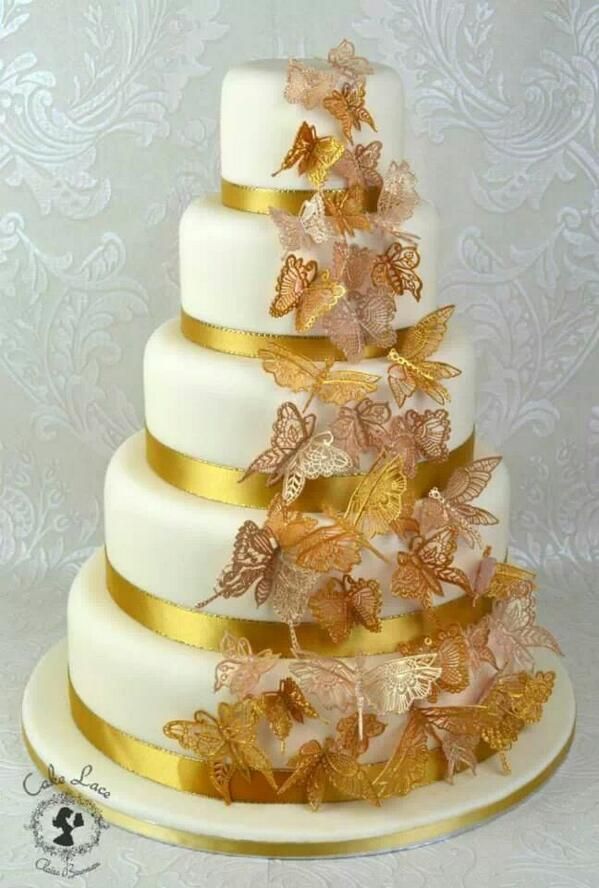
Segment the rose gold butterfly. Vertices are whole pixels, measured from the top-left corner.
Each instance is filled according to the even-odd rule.
[[[382,188],[383,180],[377,168],[383,143],[377,140],[366,145],[358,144],[352,149],[347,147],[343,155],[333,168],[332,172],[346,179],[349,186],[357,185],[364,189],[371,188]],[[379,221],[375,219],[375,224]]]
[[[346,292],[344,285],[332,279],[330,271],[324,270],[319,272],[317,263],[314,259],[307,262],[291,253],[286,259],[276,283],[276,295],[270,307],[270,314],[275,317],[281,317],[296,308],[295,326],[298,331],[304,332],[310,329],[320,317],[330,311]]]
[[[274,654],[269,648],[254,654],[249,641],[245,638],[237,637],[226,631],[221,640],[219,649],[224,658],[216,665],[214,691],[217,692],[224,687],[229,688],[232,694],[242,699],[254,692],[263,675],[273,669],[280,654]]]
[[[298,752],[288,760],[288,766],[292,769],[292,773],[278,789],[278,795],[283,795],[296,786],[303,786],[306,800],[313,810],[317,810],[323,802],[328,785],[350,798],[366,800],[375,806],[379,804],[376,794],[366,768],[358,762],[355,756],[342,750],[333,738],[327,737],[322,744],[316,739],[303,743]]]
[[[448,456],[448,443],[450,432],[450,420],[446,410],[441,409],[433,411],[427,409],[421,413],[411,410],[402,415],[393,416],[388,425],[385,442],[388,452],[400,454],[403,458],[404,472],[410,479],[416,475],[418,461],[422,459],[427,461],[438,462],[446,460]]]
[[[408,552],[399,552],[397,556],[397,566],[391,578],[391,591],[394,596],[416,600],[425,608],[432,607],[433,596],[444,596],[442,583],[456,585],[467,594],[471,593],[470,584],[467,576],[462,570],[452,565],[457,547],[457,533],[453,528],[445,527],[428,538],[418,535],[414,536],[410,541]]]
[[[338,46],[330,50],[328,54],[328,60],[330,64],[342,74],[351,79],[357,79],[362,78],[369,74],[373,73],[374,69],[368,60],[364,57],[356,56],[354,44],[347,39],[343,39]]]
[[[315,244],[322,244],[333,237],[335,232],[326,215],[324,200],[321,192],[315,192],[311,198],[304,202],[298,215],[273,207],[269,207],[269,213],[277,227],[280,241],[284,254],[299,250],[312,249]]]
[[[382,254],[377,257],[372,270],[372,281],[375,286],[398,297],[408,291],[417,302],[421,300],[423,282],[415,271],[420,262],[420,255],[417,245],[413,243],[405,244],[397,240]]]
[[[547,648],[558,654],[562,652],[556,639],[548,630],[536,624],[536,609],[534,595],[531,593],[525,597],[495,602],[489,622],[494,649],[502,654],[502,668],[509,671],[530,670],[534,667],[534,657],[529,653],[530,648],[542,647]]]
[[[359,738],[363,737],[363,713],[368,706],[378,714],[391,713],[401,714],[409,709],[415,700],[424,699],[429,696],[433,683],[442,674],[434,652],[410,657],[393,657],[367,669],[368,658],[361,656],[355,658],[355,666],[349,660],[330,657],[317,657],[308,652],[296,651],[297,659],[291,661],[289,668],[308,697],[314,696],[324,709],[336,709],[344,713],[358,712],[359,718]]]
[[[334,360],[326,361],[321,367],[308,358],[290,351],[283,346],[274,344],[258,350],[265,371],[273,375],[278,385],[288,387],[294,392],[309,392],[309,398],[304,408],[304,412],[315,396],[324,402],[342,405],[348,402],[361,400],[364,396],[375,391],[380,377],[373,374],[350,370],[332,370]]]
[[[400,165],[393,160],[382,182],[382,186],[377,205],[377,211],[371,222],[382,231],[396,238],[405,238],[409,236],[403,231],[403,224],[413,215],[414,211],[420,200],[415,188],[416,178],[405,160]],[[338,163],[336,170],[343,161],[343,157]]]
[[[285,503],[291,503],[301,494],[307,480],[351,472],[353,468],[351,459],[348,455],[333,444],[333,434],[328,430],[315,434],[316,415],[312,414],[302,415],[293,402],[284,402],[277,410],[270,447],[254,459],[240,480],[244,480],[255,472],[261,472],[269,476],[267,484],[271,486],[283,480],[282,497]]]
[[[391,411],[387,402],[377,402],[365,397],[354,406],[343,405],[340,409],[336,418],[330,427],[333,434],[335,444],[345,450],[352,459],[354,466],[358,467],[360,455],[370,450],[380,452],[387,435],[386,424],[391,416]]]
[[[284,741],[289,735],[294,723],[303,723],[305,718],[318,718],[318,713],[308,701],[295,681],[290,676],[280,680],[277,690],[273,691],[263,692],[258,700],[258,704],[264,713],[267,721],[273,733],[279,740]]]
[[[356,231],[368,231],[371,226],[370,219],[364,208],[364,191],[359,185],[355,184],[346,189],[325,193],[324,198],[325,207],[330,220],[330,224],[337,233],[343,236],[354,236]]]
[[[370,113],[365,106],[365,86],[363,82],[352,83],[344,83],[340,90],[335,90],[322,101],[322,105],[332,116],[340,121],[343,133],[348,142],[353,143],[352,129],[361,131],[362,123],[366,124],[376,131],[376,126]]]
[[[280,168],[271,175],[275,176],[284,170],[292,168],[297,164],[300,175],[306,174],[314,187],[318,190],[324,184],[331,168],[343,155],[345,148],[342,142],[331,136],[318,137],[314,126],[303,121],[298,130],[291,148],[284,157]]]
[[[310,598],[308,603],[309,609],[315,619],[325,630],[336,645],[348,637],[353,625],[361,625],[373,633],[381,630],[380,613],[382,602],[380,586],[376,580],[358,579],[346,574],[342,578],[330,577]]]
[[[447,330],[447,324],[453,313],[455,306],[445,306],[428,314],[406,332],[400,351],[393,349],[389,352],[388,382],[399,407],[418,390],[442,405],[451,400],[450,394],[440,380],[455,378],[461,374],[460,370],[446,363],[428,360],[442,342]]]
[[[467,465],[456,469],[450,478],[445,489],[441,493],[435,486],[420,505],[420,522],[424,535],[448,523],[473,549],[477,545],[483,547],[482,537],[476,528],[480,526],[489,526],[498,524],[498,519],[485,509],[472,505],[471,501],[479,496],[489,484],[493,472],[501,461],[501,457],[487,457],[478,459]]]
[[[319,69],[305,65],[303,61],[296,59],[290,59],[287,68],[287,79],[284,96],[289,103],[296,104],[301,104],[306,108],[310,110],[316,107],[321,103],[325,96],[329,94],[336,84],[337,76],[334,72],[324,69]]]

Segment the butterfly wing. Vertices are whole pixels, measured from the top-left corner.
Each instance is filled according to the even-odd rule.
[[[494,456],[477,459],[465,466],[458,468],[453,472],[443,493],[446,499],[450,501],[452,505],[461,505],[469,502],[480,495],[487,486],[493,472],[501,461],[501,456]]]
[[[232,559],[222,572],[217,582],[217,590],[222,597],[227,598],[239,597],[264,579],[277,548],[277,544],[271,532],[266,528],[260,528],[252,521],[248,520],[241,525],[234,542]]]
[[[420,262],[420,256],[416,244],[403,245],[398,241],[389,247],[385,254],[378,257],[373,267],[372,280],[375,286],[390,290],[394,295],[399,296],[406,292],[410,293],[418,303],[422,294],[422,281],[414,270]]]
[[[445,336],[447,329],[447,325],[455,310],[455,305],[447,305],[428,314],[406,332],[401,349],[401,354],[413,362],[420,362],[431,356],[438,348]]]
[[[377,169],[383,144],[379,141],[373,141],[367,145],[357,144],[354,149],[346,148],[345,153],[334,167],[334,172],[347,180],[349,186],[356,184],[363,188],[381,188],[383,183],[382,178]]]
[[[261,472],[271,476],[269,483],[274,483],[284,474],[286,466],[302,445],[311,435],[315,418],[311,413],[304,417],[293,402],[284,402],[278,409],[274,424],[270,447],[256,458],[250,465],[241,479],[242,481],[255,472]]]
[[[392,161],[382,181],[382,186],[377,205],[377,212],[374,222],[386,232],[397,237],[402,233],[401,228],[404,222],[411,217],[420,200],[419,196],[416,191],[416,178],[406,161],[399,163]]]
[[[294,392],[311,391],[319,374],[319,367],[308,358],[297,354],[280,345],[274,344],[258,349],[258,355],[261,359],[264,370],[273,376],[278,385],[289,388]]]
[[[353,623],[350,604],[340,580],[333,577],[327,580],[324,585],[311,596],[309,603],[309,608],[314,618],[325,630],[336,645],[344,640],[349,634]]]
[[[201,761],[209,761],[223,753],[226,748],[227,743],[221,731],[217,720],[211,715],[203,711],[199,711],[195,713],[193,721],[185,720],[176,720],[170,721],[164,725],[163,732],[166,736],[177,741],[181,747],[194,753]]]
[[[359,465],[359,458],[361,453],[371,449],[379,450],[385,438],[386,431],[385,426],[391,416],[391,411],[387,402],[375,402],[368,398],[364,398],[355,406],[342,406],[331,428],[335,442],[352,457],[355,465]]]
[[[363,679],[363,689],[369,703],[379,714],[393,712],[399,714],[407,711],[415,700],[424,699],[430,695],[433,684],[441,674],[441,669],[438,663],[436,653],[432,653],[391,659],[374,667],[366,672]]]
[[[311,437],[299,450],[286,467],[282,496],[285,502],[290,503],[296,499],[303,489],[306,479],[315,479],[321,477],[330,477],[352,471],[352,462],[350,456],[332,444],[333,438],[330,430]]]
[[[355,670],[338,658],[313,658],[291,660],[289,667],[290,671],[297,680],[301,688],[308,697],[315,697],[325,709],[336,709],[346,713],[356,708]]]
[[[309,110],[318,106],[326,95],[333,89],[335,82],[335,76],[333,72],[309,67],[300,60],[290,59],[288,63],[287,74],[287,79],[284,96],[287,101],[293,104],[301,104]]]
[[[342,74],[352,79],[362,78],[369,74],[373,73],[374,69],[365,57],[360,57],[355,54],[355,48],[352,42],[344,38],[338,46],[330,50],[328,54],[328,62]]]
[[[359,401],[367,395],[376,391],[380,376],[358,371],[342,370],[340,371],[330,371],[323,380],[319,390],[319,397],[325,402],[341,405],[351,401]]]
[[[332,309],[343,297],[346,291],[345,286],[340,282],[333,280],[328,270],[323,270],[303,289],[298,299],[296,315],[296,329],[300,332],[305,332],[313,327],[316,321]],[[316,264],[312,262],[307,264]]]
[[[403,469],[403,461],[399,455],[390,458],[379,457],[354,491],[349,501],[344,517],[357,527],[369,538],[377,534],[385,533],[389,527],[401,514],[403,499],[407,489],[407,479]]]

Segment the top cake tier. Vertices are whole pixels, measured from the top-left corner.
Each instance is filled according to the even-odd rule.
[[[279,169],[282,159],[290,147],[299,127],[304,120],[313,125],[320,136],[336,132],[337,127],[329,114],[320,108],[306,109],[302,104],[289,104],[284,95],[287,78],[287,60],[273,59],[245,63],[229,70],[223,82],[221,104],[221,175],[226,181],[245,186],[297,190],[311,187],[305,176],[298,173],[296,168],[283,171],[273,180],[272,173]],[[366,124],[355,134],[354,142],[366,144],[375,139],[382,141],[380,169],[384,170],[392,160],[403,158],[403,93],[400,78],[390,67],[373,64],[374,72],[367,77],[367,106],[377,127],[376,133]],[[326,187],[344,187],[344,180],[331,174]],[[302,60],[308,65],[318,67],[327,64],[318,60]]]

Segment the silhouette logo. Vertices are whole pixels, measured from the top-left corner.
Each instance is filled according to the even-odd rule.
[[[70,878],[95,869],[99,866],[99,862],[86,863],[85,858],[98,847],[102,831],[108,827],[97,807],[92,801],[81,798],[77,800],[63,793],[56,793],[37,804],[26,827],[33,832],[34,842],[41,854],[36,863],[36,868],[45,872],[65,878]]]

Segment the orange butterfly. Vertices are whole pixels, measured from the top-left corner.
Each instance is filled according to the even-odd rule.
[[[335,443],[348,453],[357,468],[359,464],[360,454],[369,450],[380,451],[387,436],[386,424],[391,417],[391,411],[387,402],[375,402],[368,398],[364,398],[353,406],[344,405],[340,409],[336,418],[331,427]]]
[[[275,176],[284,170],[290,169],[297,164],[300,175],[306,174],[315,188],[319,189],[324,183],[332,166],[340,159],[345,150],[343,143],[332,136],[318,137],[314,126],[304,120],[299,128],[291,148],[284,157],[280,168],[271,175]]]
[[[274,344],[258,350],[265,371],[272,374],[279,385],[288,387],[294,392],[304,391],[309,393],[309,398],[304,408],[305,411],[315,396],[324,402],[342,405],[348,402],[359,400],[367,394],[376,391],[379,376],[358,371],[346,370],[332,370],[333,360],[325,362],[322,367],[303,356],[295,353],[282,346]]]
[[[287,69],[287,79],[284,96],[289,103],[296,104],[301,104],[308,109],[312,109],[318,106],[324,98],[334,87],[338,76],[334,72],[318,69],[305,65],[303,61],[290,58]]]
[[[448,456],[448,443],[450,432],[450,420],[446,410],[439,409],[434,411],[428,410],[421,413],[411,410],[402,415],[393,416],[389,424],[385,440],[388,451],[402,455],[405,475],[410,478],[415,476],[419,459],[437,462],[446,460]]]
[[[340,719],[336,726],[337,741],[341,750],[357,757],[367,751],[371,739],[381,735],[387,727],[386,723],[380,721],[374,713],[366,713],[363,718],[362,737],[359,736],[359,717],[358,712]]]
[[[382,603],[382,597],[379,584],[376,580],[356,579],[346,574],[340,579],[333,577],[329,578],[320,589],[310,597],[308,606],[316,621],[326,630],[333,642],[337,644],[347,638],[353,625],[362,625],[371,632],[380,632],[381,625],[379,617]]]
[[[353,236],[356,230],[366,231],[370,229],[371,225],[368,214],[364,210],[364,191],[359,185],[355,184],[346,189],[339,190],[323,195],[327,214],[330,218],[330,222],[339,234]]]
[[[476,572],[474,587],[475,598],[485,595],[498,600],[503,600],[515,598],[523,598],[531,594],[536,589],[535,578],[535,573],[524,568],[504,562],[499,562],[490,555],[490,549],[488,546],[484,551]]]
[[[367,145],[357,144],[354,149],[346,148],[344,154],[336,164],[332,171],[347,180],[349,186],[358,185],[363,188],[382,188],[383,180],[377,169],[383,144],[379,141],[373,141]]]
[[[267,484],[271,486],[283,480],[282,497],[284,502],[290,503],[298,497],[304,488],[306,480],[352,472],[353,467],[352,460],[348,455],[333,444],[333,436],[330,430],[315,434],[316,415],[312,414],[302,415],[294,402],[284,402],[278,409],[269,448],[258,456],[250,465],[240,480],[242,481],[255,472],[260,472],[269,476]]]
[[[322,101],[322,105],[332,116],[340,121],[345,138],[351,143],[353,143],[352,131],[355,127],[360,132],[362,123],[368,124],[376,132],[376,126],[371,115],[365,107],[365,84],[361,82],[343,84],[340,90],[335,90]]]
[[[330,50],[328,54],[328,62],[343,75],[351,79],[357,79],[362,78],[367,75],[373,73],[374,69],[368,60],[364,57],[356,56],[354,44],[347,39],[343,39],[338,46]]]
[[[244,638],[239,638],[225,631],[220,643],[220,651],[225,657],[216,665],[214,691],[217,692],[224,687],[228,687],[232,694],[242,699],[253,693],[262,676],[275,667],[279,654],[274,654],[269,648],[254,654],[248,640]]]
[[[295,325],[298,331],[304,332],[311,328],[318,319],[327,312],[344,296],[346,289],[344,285],[332,279],[329,270],[319,272],[317,263],[314,259],[307,262],[291,253],[286,259],[276,283],[276,295],[270,307],[270,314],[275,317],[281,317],[293,310],[297,309]]]
[[[385,252],[377,257],[372,272],[372,280],[374,285],[397,296],[409,291],[417,303],[421,298],[423,283],[415,271],[420,262],[420,255],[416,244],[406,244],[396,241]]]
[[[395,348],[390,351],[388,356],[391,362],[388,371],[388,382],[399,407],[419,389],[442,406],[450,400],[450,394],[439,380],[458,377],[462,371],[446,363],[427,360],[438,348],[446,334],[448,322],[454,312],[454,306],[449,305],[436,310],[428,314],[406,332],[401,349],[401,355]]]
[[[498,519],[485,509],[471,505],[471,501],[480,495],[489,483],[492,473],[500,462],[501,456],[480,458],[465,466],[458,468],[451,476],[445,489],[441,492],[435,486],[420,505],[420,522],[424,535],[448,523],[473,549],[477,544],[482,548],[482,538],[475,526],[488,526],[498,524]]]
[[[434,639],[429,636],[415,641],[399,644],[397,649],[403,656],[429,651],[434,649],[437,653],[441,673],[436,683],[439,689],[452,693],[459,693],[468,687],[470,679],[469,662],[469,647],[465,636],[459,624],[453,624],[438,632]]]
[[[391,578],[391,591],[394,596],[416,600],[425,608],[432,607],[433,595],[444,596],[442,582],[458,586],[467,594],[471,594],[470,584],[467,576],[462,570],[453,566],[453,561],[457,547],[457,532],[449,527],[445,527],[428,538],[417,535],[411,539],[408,552],[399,552],[397,556],[397,566]]]

